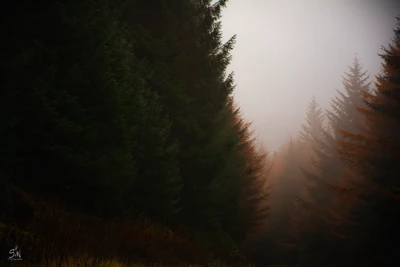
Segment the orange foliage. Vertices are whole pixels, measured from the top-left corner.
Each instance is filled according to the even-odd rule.
[[[250,122],[244,122],[239,111],[233,103],[230,104],[231,111],[234,115],[234,116],[231,126],[239,133],[237,134],[243,133],[240,141],[243,146],[241,152],[242,155],[245,159],[245,164],[242,169],[242,175],[244,178],[241,199],[239,204],[241,214],[238,216],[241,218],[242,224],[247,230],[247,239],[251,239],[258,235],[265,227],[269,209],[266,201],[269,194],[267,183],[267,178],[269,173],[267,151],[259,151],[257,145],[257,140],[254,136],[254,131],[250,130],[251,124]],[[248,172],[251,168],[252,172]]]

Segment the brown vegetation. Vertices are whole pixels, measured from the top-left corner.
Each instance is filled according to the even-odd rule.
[[[211,253],[215,254],[215,251],[202,247],[197,243],[155,223],[148,223],[124,220],[106,222],[93,217],[64,211],[55,206],[41,201],[37,206],[35,216],[26,229],[10,226],[4,227],[0,233],[0,250],[4,253],[17,244],[23,252],[24,264],[33,264],[57,262],[58,266],[65,264],[72,258],[78,258],[91,263],[96,267],[101,261],[117,259],[121,262],[151,264],[159,263],[172,266],[187,266],[192,263],[205,267],[210,261],[224,255],[216,255],[211,257]],[[231,260],[237,263],[238,259],[230,256]],[[2,255],[5,260],[8,255]]]

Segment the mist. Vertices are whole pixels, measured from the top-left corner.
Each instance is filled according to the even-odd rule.
[[[3,39],[1,52],[0,133],[0,266],[8,266],[16,259],[23,266],[144,266],[184,267],[188,266],[253,267],[380,267],[399,266],[400,206],[400,1],[338,0],[272,0],[256,1],[234,0],[195,0],[165,1],[131,0],[29,1],[9,2],[2,15]]]
[[[305,110],[313,94],[323,108],[330,108],[330,100],[337,90],[342,90],[342,76],[357,54],[365,70],[369,71],[372,80],[380,70],[380,58],[381,46],[390,43],[396,23],[395,17],[400,9],[400,2],[390,1],[368,1],[338,0],[334,1],[286,0],[272,0],[258,1],[230,0],[222,14],[222,24],[223,40],[227,40],[236,34],[237,42],[232,53],[233,58],[227,72],[234,72],[236,85],[234,96],[246,119],[253,122],[253,127],[261,142],[271,151],[276,150],[291,137],[296,137],[305,116]]]

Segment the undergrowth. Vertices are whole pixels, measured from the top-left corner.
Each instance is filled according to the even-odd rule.
[[[152,266],[156,267],[205,266],[213,267],[236,266],[250,266],[233,255],[234,253],[224,252],[231,255],[231,261],[222,262],[218,254],[225,254],[220,251],[212,251],[213,247],[204,248],[204,241],[201,245],[162,226],[150,223],[144,224],[137,221],[121,220],[105,221],[86,215],[69,213],[57,207],[42,202],[36,206],[34,219],[24,228],[18,227],[12,224],[0,224],[0,240],[1,266],[29,266],[68,267],[72,266],[99,267],[107,266],[114,267],[142,267]],[[22,261],[13,261],[7,260],[9,250],[17,245],[21,252]]]

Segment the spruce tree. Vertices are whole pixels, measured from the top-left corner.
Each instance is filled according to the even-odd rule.
[[[338,148],[338,143],[341,139],[340,131],[344,129],[360,132],[364,129],[365,125],[364,119],[355,108],[363,105],[362,94],[369,91],[369,78],[367,71],[363,71],[362,66],[356,55],[348,72],[344,74],[343,81],[344,92],[337,90],[337,96],[333,97],[331,105],[332,109],[327,111],[328,127],[331,130],[323,129],[319,138],[314,138],[314,148],[316,156],[312,159],[317,170],[316,172],[303,169],[305,176],[309,182],[306,182],[306,190],[312,199],[298,198],[298,204],[313,213],[310,219],[314,226],[314,230],[303,236],[309,243],[309,247],[316,250],[324,246],[337,251],[338,255],[337,260],[341,260],[345,258],[345,246],[341,243],[335,231],[339,226],[331,224],[335,221],[335,214],[340,214],[340,210],[331,210],[334,201],[338,196],[338,192],[332,189],[342,188],[338,185],[343,182],[348,171],[342,161],[337,150]],[[321,250],[320,257],[314,258],[315,264],[325,264],[326,257]]]
[[[344,141],[339,142],[341,155],[344,161],[366,179],[365,185],[369,190],[364,196],[372,209],[372,214],[361,220],[360,226],[370,231],[369,239],[370,251],[374,252],[373,262],[383,262],[387,264],[392,264],[397,261],[395,251],[398,246],[397,241],[400,235],[398,225],[399,221],[395,214],[400,211],[400,207],[398,199],[399,169],[400,155],[399,151],[400,143],[400,114],[400,85],[399,81],[400,73],[400,17],[397,17],[397,27],[394,31],[395,35],[392,42],[387,48],[383,47],[381,57],[383,62],[381,72],[375,81],[376,91],[369,93],[364,93],[364,100],[367,107],[360,106],[358,110],[366,118],[367,130],[360,135],[356,132],[342,131]],[[373,225],[369,221],[374,221]],[[379,246],[373,244],[380,244]]]
[[[364,105],[362,94],[370,91],[370,84],[368,70],[364,71],[362,66],[357,56],[356,55],[351,66],[349,66],[349,71],[345,73],[342,81],[343,85],[344,91],[337,90],[337,95],[332,100],[331,106],[332,110],[327,112],[327,117],[334,132],[334,136],[336,140],[340,140],[342,138],[339,132],[341,130],[346,130],[352,132],[360,132],[364,124],[364,119],[356,109],[356,107],[363,107]]]
[[[323,137],[323,127],[324,117],[323,112],[315,98],[315,96],[313,96],[311,101],[307,109],[306,120],[306,124],[302,124],[301,127],[302,129],[300,133],[300,140],[312,146],[316,145],[315,144],[315,140],[321,140]]]
[[[233,149],[235,137],[228,137],[229,117],[224,110],[234,87],[233,82],[233,76],[225,73],[231,57],[230,52],[235,41],[234,37],[225,43],[221,43],[221,25],[219,21],[221,10],[225,5],[227,1],[219,1],[211,5],[209,1],[176,1],[169,3],[158,1],[151,4],[147,1],[131,1],[125,13],[125,19],[134,42],[136,54],[143,64],[143,68],[150,74],[145,77],[146,82],[152,90],[158,94],[161,103],[164,108],[163,112],[171,121],[171,135],[168,139],[169,143],[176,140],[179,144],[178,162],[183,184],[180,204],[181,209],[181,221],[188,225],[195,225],[201,228],[216,228],[221,227],[221,213],[230,211],[214,204],[225,202],[224,195],[214,191],[212,184],[218,183],[214,180],[223,170],[227,161],[231,157],[230,153],[238,153]],[[232,180],[232,185],[237,183]]]
[[[164,219],[166,211],[174,210],[177,196],[176,190],[177,168],[175,161],[176,146],[173,142],[166,144],[165,140],[169,135],[169,122],[161,116],[162,110],[155,96],[145,87],[141,66],[135,57],[128,37],[118,20],[118,13],[106,0],[86,0],[78,2],[62,1],[45,4],[42,9],[33,9],[29,15],[30,25],[24,32],[24,43],[18,43],[2,63],[1,69],[6,75],[2,87],[1,108],[2,124],[0,130],[2,149],[0,156],[4,168],[14,183],[30,188],[37,193],[56,193],[74,205],[99,215],[121,214],[125,208],[136,209],[154,216],[154,207],[164,207],[162,215],[158,209],[157,214]],[[145,178],[148,183],[142,186],[142,192],[149,192],[153,187],[157,195],[148,194],[147,202],[153,207],[144,209],[142,200],[127,200],[128,190]]]

